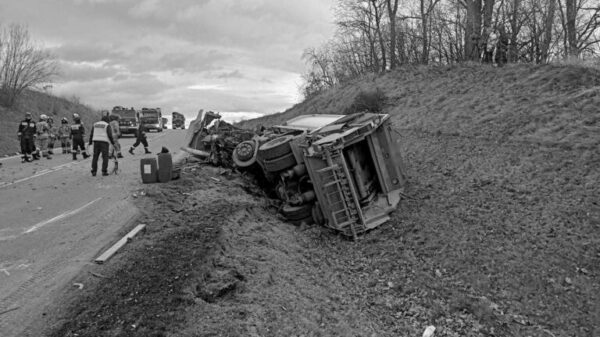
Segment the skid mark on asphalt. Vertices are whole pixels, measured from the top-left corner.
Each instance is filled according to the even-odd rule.
[[[47,220],[41,222],[33,226],[24,232],[22,233],[24,234],[31,233],[48,224],[62,219],[75,214],[94,203],[103,198],[101,197],[98,198],[74,210],[63,213],[57,216]]]

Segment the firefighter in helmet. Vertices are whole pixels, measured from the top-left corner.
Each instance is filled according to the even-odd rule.
[[[26,112],[24,120],[19,123],[18,136],[20,142],[22,157],[22,162],[31,162],[30,154],[35,157],[36,155],[34,152],[35,147],[34,142],[37,133],[36,130],[36,123],[32,121],[32,115],[30,112]]]
[[[48,159],[52,159],[50,154],[48,152],[48,144],[50,132],[50,126],[47,121],[49,116],[42,114],[39,121],[36,125],[37,139],[37,147],[39,152],[41,152],[41,156]]]
[[[114,141],[113,146],[114,151],[113,155],[116,155],[117,158],[123,158],[121,151],[121,147],[118,139],[119,139],[121,135],[119,125],[119,119],[120,119],[119,115],[115,114],[111,114],[109,117],[110,122],[109,123],[109,124],[111,128],[113,140]]]
[[[85,133],[85,129],[81,121],[79,114],[75,113],[73,115],[73,123],[70,127],[71,131],[71,136],[73,144],[72,152],[73,160],[77,160],[77,154],[82,153],[84,159],[87,159],[89,156],[86,151],[84,139]]]
[[[62,154],[69,153],[71,152],[70,148],[71,146],[70,142],[71,136],[71,129],[68,122],[67,118],[62,118],[61,121],[61,125],[58,130],[58,136],[61,142]]]

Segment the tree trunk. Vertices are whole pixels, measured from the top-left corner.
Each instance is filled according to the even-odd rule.
[[[428,26],[428,12],[425,8],[425,0],[420,0],[420,10],[422,25],[422,45],[421,64],[428,64],[429,54],[429,49]]]
[[[521,0],[514,0],[513,3],[510,23],[511,29],[511,34],[509,44],[509,62],[518,62],[518,57],[517,53],[518,53],[517,47],[518,43],[518,35],[520,30],[520,26],[518,22],[518,15],[520,8]]]
[[[579,56],[579,52],[577,44],[576,23],[577,7],[576,9],[577,0],[566,0],[566,32],[568,44],[568,55],[575,58]]]
[[[488,31],[489,31],[492,26],[493,10],[495,0],[484,0],[483,13],[483,28]]]
[[[548,10],[546,14],[544,32],[544,36],[541,47],[541,62],[546,64],[549,60],[549,52],[550,46],[552,39],[552,32],[555,14],[556,4],[556,0],[546,0],[549,2],[548,6]]]
[[[466,16],[465,43],[465,59],[476,61],[479,59],[481,42],[481,25],[482,27],[481,17],[482,5],[481,0],[466,0],[466,7],[467,11]]]
[[[381,68],[377,70],[383,72],[387,69],[386,47],[382,32],[381,25],[381,18],[383,17],[382,8],[381,2],[377,0],[371,0],[375,17],[376,31],[377,37],[379,41],[381,56]]]
[[[396,40],[396,15],[398,7],[398,0],[387,0],[388,15],[390,23],[390,69],[394,69],[397,65],[396,48],[397,41]]]

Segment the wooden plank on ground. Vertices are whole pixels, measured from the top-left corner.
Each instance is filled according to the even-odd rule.
[[[113,255],[139,232],[144,229],[146,225],[142,224],[137,226],[126,235],[117,242],[102,254],[95,260],[96,263],[101,264],[108,260]]]

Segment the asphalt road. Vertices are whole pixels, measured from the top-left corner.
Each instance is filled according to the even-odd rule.
[[[29,163],[22,163],[19,157],[2,159],[0,169],[0,337],[31,336],[30,327],[36,319],[42,315],[46,306],[56,300],[59,289],[64,288],[85,265],[93,263],[94,259],[119,239],[117,232],[127,226],[131,226],[140,213],[130,201],[134,192],[143,188],[139,165],[140,158],[153,156],[165,145],[172,153],[179,152],[187,130],[166,130],[160,133],[148,133],[148,140],[153,154],[143,154],[143,147],[138,146],[133,156],[126,152],[135,139],[131,138],[120,138],[125,158],[119,160],[120,173],[116,175],[102,176],[99,171],[96,177],[91,176],[91,158],[73,161],[70,154],[55,154],[51,160],[43,159]],[[109,165],[109,172],[113,166],[112,160]]]

